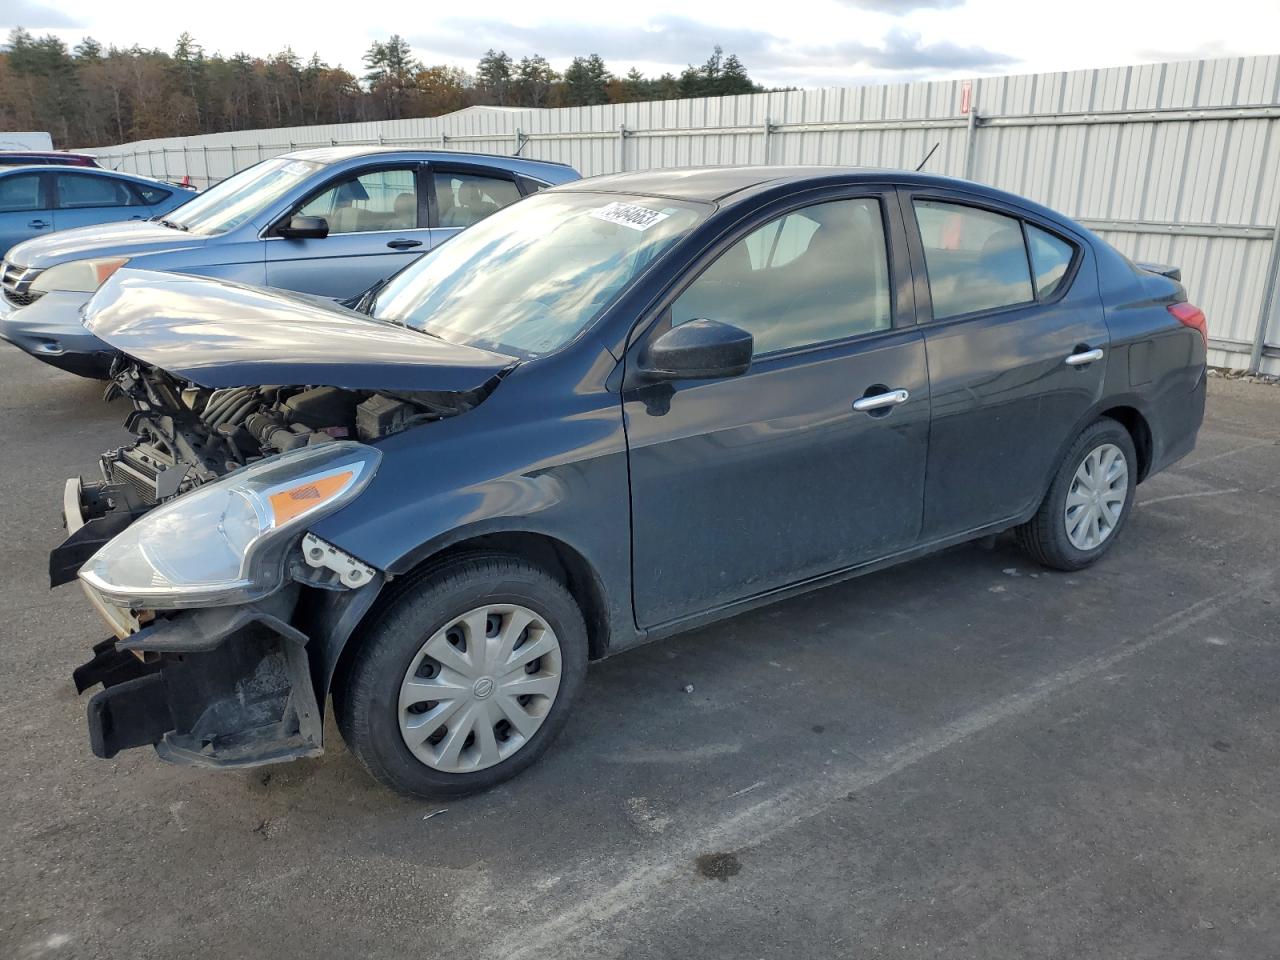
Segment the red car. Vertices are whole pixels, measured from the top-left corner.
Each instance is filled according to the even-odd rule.
[[[7,152],[0,152],[0,166],[19,165],[67,165],[87,167],[98,167],[95,157],[90,155],[62,152]]]

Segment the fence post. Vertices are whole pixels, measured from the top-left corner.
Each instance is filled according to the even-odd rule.
[[[203,156],[204,178],[206,185],[206,189],[212,183],[211,170],[210,172],[208,146],[203,144],[202,149]]]
[[[1273,318],[1280,315],[1280,245],[1280,215],[1274,225],[1270,255],[1259,317],[1251,352],[1248,370],[1249,374],[1257,374],[1260,370],[1267,337],[1271,327]]]
[[[514,138],[514,147],[513,156],[520,156],[524,143],[523,137],[521,129],[517,126],[515,129]]]
[[[770,161],[770,156],[771,136],[774,132],[774,128],[770,118],[766,116],[763,122],[762,129],[762,134],[763,154],[762,165],[769,165]]]
[[[618,130],[618,149],[617,168],[618,172],[626,172],[626,162],[625,141],[627,134],[627,129],[625,124],[620,124]]]
[[[970,102],[968,120],[965,139],[963,177],[965,179],[973,179],[973,170],[976,141],[976,132],[978,128],[978,112],[975,103]]]

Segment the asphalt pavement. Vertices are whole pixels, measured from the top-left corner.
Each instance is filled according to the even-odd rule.
[[[323,758],[229,774],[166,766],[145,750],[102,761],[91,756],[70,672],[106,632],[75,586],[47,589],[47,549],[59,540],[62,479],[93,472],[97,452],[123,441],[124,407],[101,401],[101,385],[62,375],[0,344],[0,730],[0,957],[207,958],[976,958],[1271,958],[1280,949],[1280,387],[1212,379],[1207,420],[1194,454],[1139,488],[1139,504],[1118,546],[1095,568],[1071,575],[1040,570],[1007,542],[958,548],[592,665],[582,703],[551,753],[524,776],[484,795],[443,805],[408,801],[373,784],[330,728]]]

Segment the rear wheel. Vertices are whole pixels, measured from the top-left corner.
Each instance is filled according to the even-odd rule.
[[[586,675],[587,643],[582,614],[565,587],[546,572],[515,557],[466,557],[436,570],[390,603],[365,637],[335,700],[340,729],[350,748],[376,778],[397,791],[433,799],[448,799],[487,789],[523,771],[545,751],[563,725]]]
[[[1136,488],[1138,460],[1132,439],[1123,425],[1109,418],[1101,418],[1082,431],[1064,459],[1039,510],[1031,520],[1017,529],[1018,542],[1033,559],[1045,566],[1068,571],[1081,569],[1095,562],[1112,547],[1128,517]]]

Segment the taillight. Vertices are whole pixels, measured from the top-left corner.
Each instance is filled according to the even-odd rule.
[[[1208,348],[1208,333],[1206,316],[1201,309],[1188,302],[1183,302],[1167,306],[1168,311],[1182,324],[1199,332],[1206,348]]]

